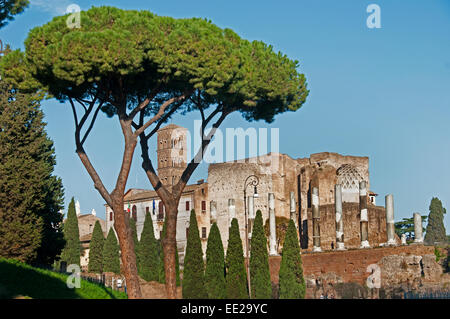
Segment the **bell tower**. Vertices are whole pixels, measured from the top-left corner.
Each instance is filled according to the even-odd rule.
[[[187,166],[187,143],[186,139],[187,135],[187,129],[174,124],[170,124],[158,130],[157,143],[158,173],[158,175],[163,185],[170,187],[178,182],[183,172]]]

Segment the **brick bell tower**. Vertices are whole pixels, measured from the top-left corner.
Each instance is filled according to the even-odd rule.
[[[187,135],[187,129],[174,124],[170,124],[158,130],[157,143],[158,174],[163,185],[170,187],[178,182],[183,172],[187,166],[187,143],[186,139]]]

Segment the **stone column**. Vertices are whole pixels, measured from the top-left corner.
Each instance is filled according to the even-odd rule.
[[[406,236],[405,234],[402,234],[401,239],[401,244],[403,245],[407,245]]]
[[[336,235],[336,249],[339,250],[345,250],[344,239],[344,229],[343,220],[342,199],[342,187],[340,184],[336,184],[335,187],[335,203]]]
[[[361,244],[360,248],[370,248],[370,245],[368,239],[368,221],[367,198],[367,192],[366,183],[365,181],[361,181],[359,187],[360,197],[359,202],[360,200],[360,228],[361,240]]]
[[[414,232],[415,236],[414,243],[419,243],[419,244],[423,243],[423,236],[422,219],[421,215],[418,213],[414,213]]]
[[[231,222],[235,217],[236,219],[235,208],[235,201],[234,199],[230,199],[228,200],[228,204],[229,222],[229,227],[231,227]]]
[[[290,194],[290,217],[294,222],[297,226],[298,221],[297,219],[296,208],[295,195],[293,191],[291,191]]]
[[[321,252],[320,233],[320,219],[319,198],[319,192],[317,186],[312,189],[312,207],[313,229],[313,251],[316,252]]]
[[[217,222],[217,203],[215,201],[211,201],[210,204],[210,223],[213,224],[215,222]]]
[[[394,215],[394,203],[393,196],[394,195],[390,194],[385,197],[386,220],[387,230],[386,228],[387,234],[387,245],[396,245],[395,236]]]
[[[254,206],[254,198],[253,196],[249,196],[247,197],[248,209],[248,229],[249,235],[248,233],[249,238],[251,238],[253,227],[255,217]]]
[[[270,234],[269,249],[269,253],[272,257],[273,256],[277,255],[276,240],[276,228],[275,207],[274,193],[269,193],[268,197],[269,201],[269,220]]]

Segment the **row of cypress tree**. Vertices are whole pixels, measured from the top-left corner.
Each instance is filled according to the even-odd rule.
[[[225,256],[219,229],[216,223],[212,225],[208,239],[206,253],[206,266],[204,263],[202,250],[195,212],[193,209],[191,213],[184,265],[182,292],[185,299],[199,299],[203,298],[220,299],[248,299],[249,295],[247,281],[245,261],[243,253],[243,247],[237,219],[233,219],[230,228],[227,252]],[[291,219],[284,242],[279,277],[279,298],[290,299],[300,299],[305,297],[305,289],[299,243],[294,222]],[[270,276],[267,241],[264,231],[261,211],[257,210],[251,240],[250,269],[251,297],[257,299],[272,299],[272,287]]]
[[[136,258],[139,276],[146,281],[157,281],[161,283],[165,283],[165,274],[163,261],[164,257],[161,240],[155,239],[153,222],[150,213],[147,212],[145,218],[143,229],[141,235],[140,241],[138,240],[136,224],[135,220],[131,218],[129,221],[135,248]],[[105,244],[102,230],[98,220],[95,225],[90,245],[90,253],[88,270],[95,273],[108,272],[120,273],[120,249],[114,232],[111,227],[109,232]],[[180,278],[178,254],[176,256],[176,262],[177,286],[181,283]],[[164,223],[162,237],[165,236],[166,223]]]

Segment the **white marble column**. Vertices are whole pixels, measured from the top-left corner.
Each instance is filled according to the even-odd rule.
[[[387,245],[397,245],[397,244],[395,240],[395,236],[394,215],[394,203],[393,196],[394,195],[390,194],[385,197],[386,220],[387,230],[386,228],[387,234]]]
[[[214,201],[210,201],[210,223],[213,224],[215,222],[217,222],[217,203]]]
[[[336,249],[339,250],[345,250],[344,239],[344,227],[343,220],[342,199],[342,187],[340,184],[336,184],[335,187],[335,208],[336,230]]]
[[[313,229],[313,251],[316,252],[320,252],[322,251],[321,247],[320,236],[320,218],[319,197],[319,191],[317,187],[312,188],[312,207]]]
[[[418,213],[414,213],[414,232],[415,236],[414,243],[423,243],[423,236],[422,219],[421,215]]]
[[[293,191],[291,191],[290,194],[290,217],[294,222],[297,226],[298,221],[297,218],[296,210],[296,206],[295,195]]]
[[[236,218],[235,207],[235,200],[233,199],[229,199],[228,201],[228,205],[229,223],[229,227],[231,227],[231,223],[234,218]]]
[[[273,193],[269,193],[268,197],[269,203],[269,226],[270,230],[269,249],[269,253],[272,257],[273,256],[277,255],[276,234],[276,228],[275,207],[275,202],[274,195]]]
[[[361,240],[361,244],[360,248],[370,248],[370,246],[368,236],[368,221],[367,198],[367,192],[366,183],[365,181],[361,181],[359,186],[360,198],[360,228]]]

